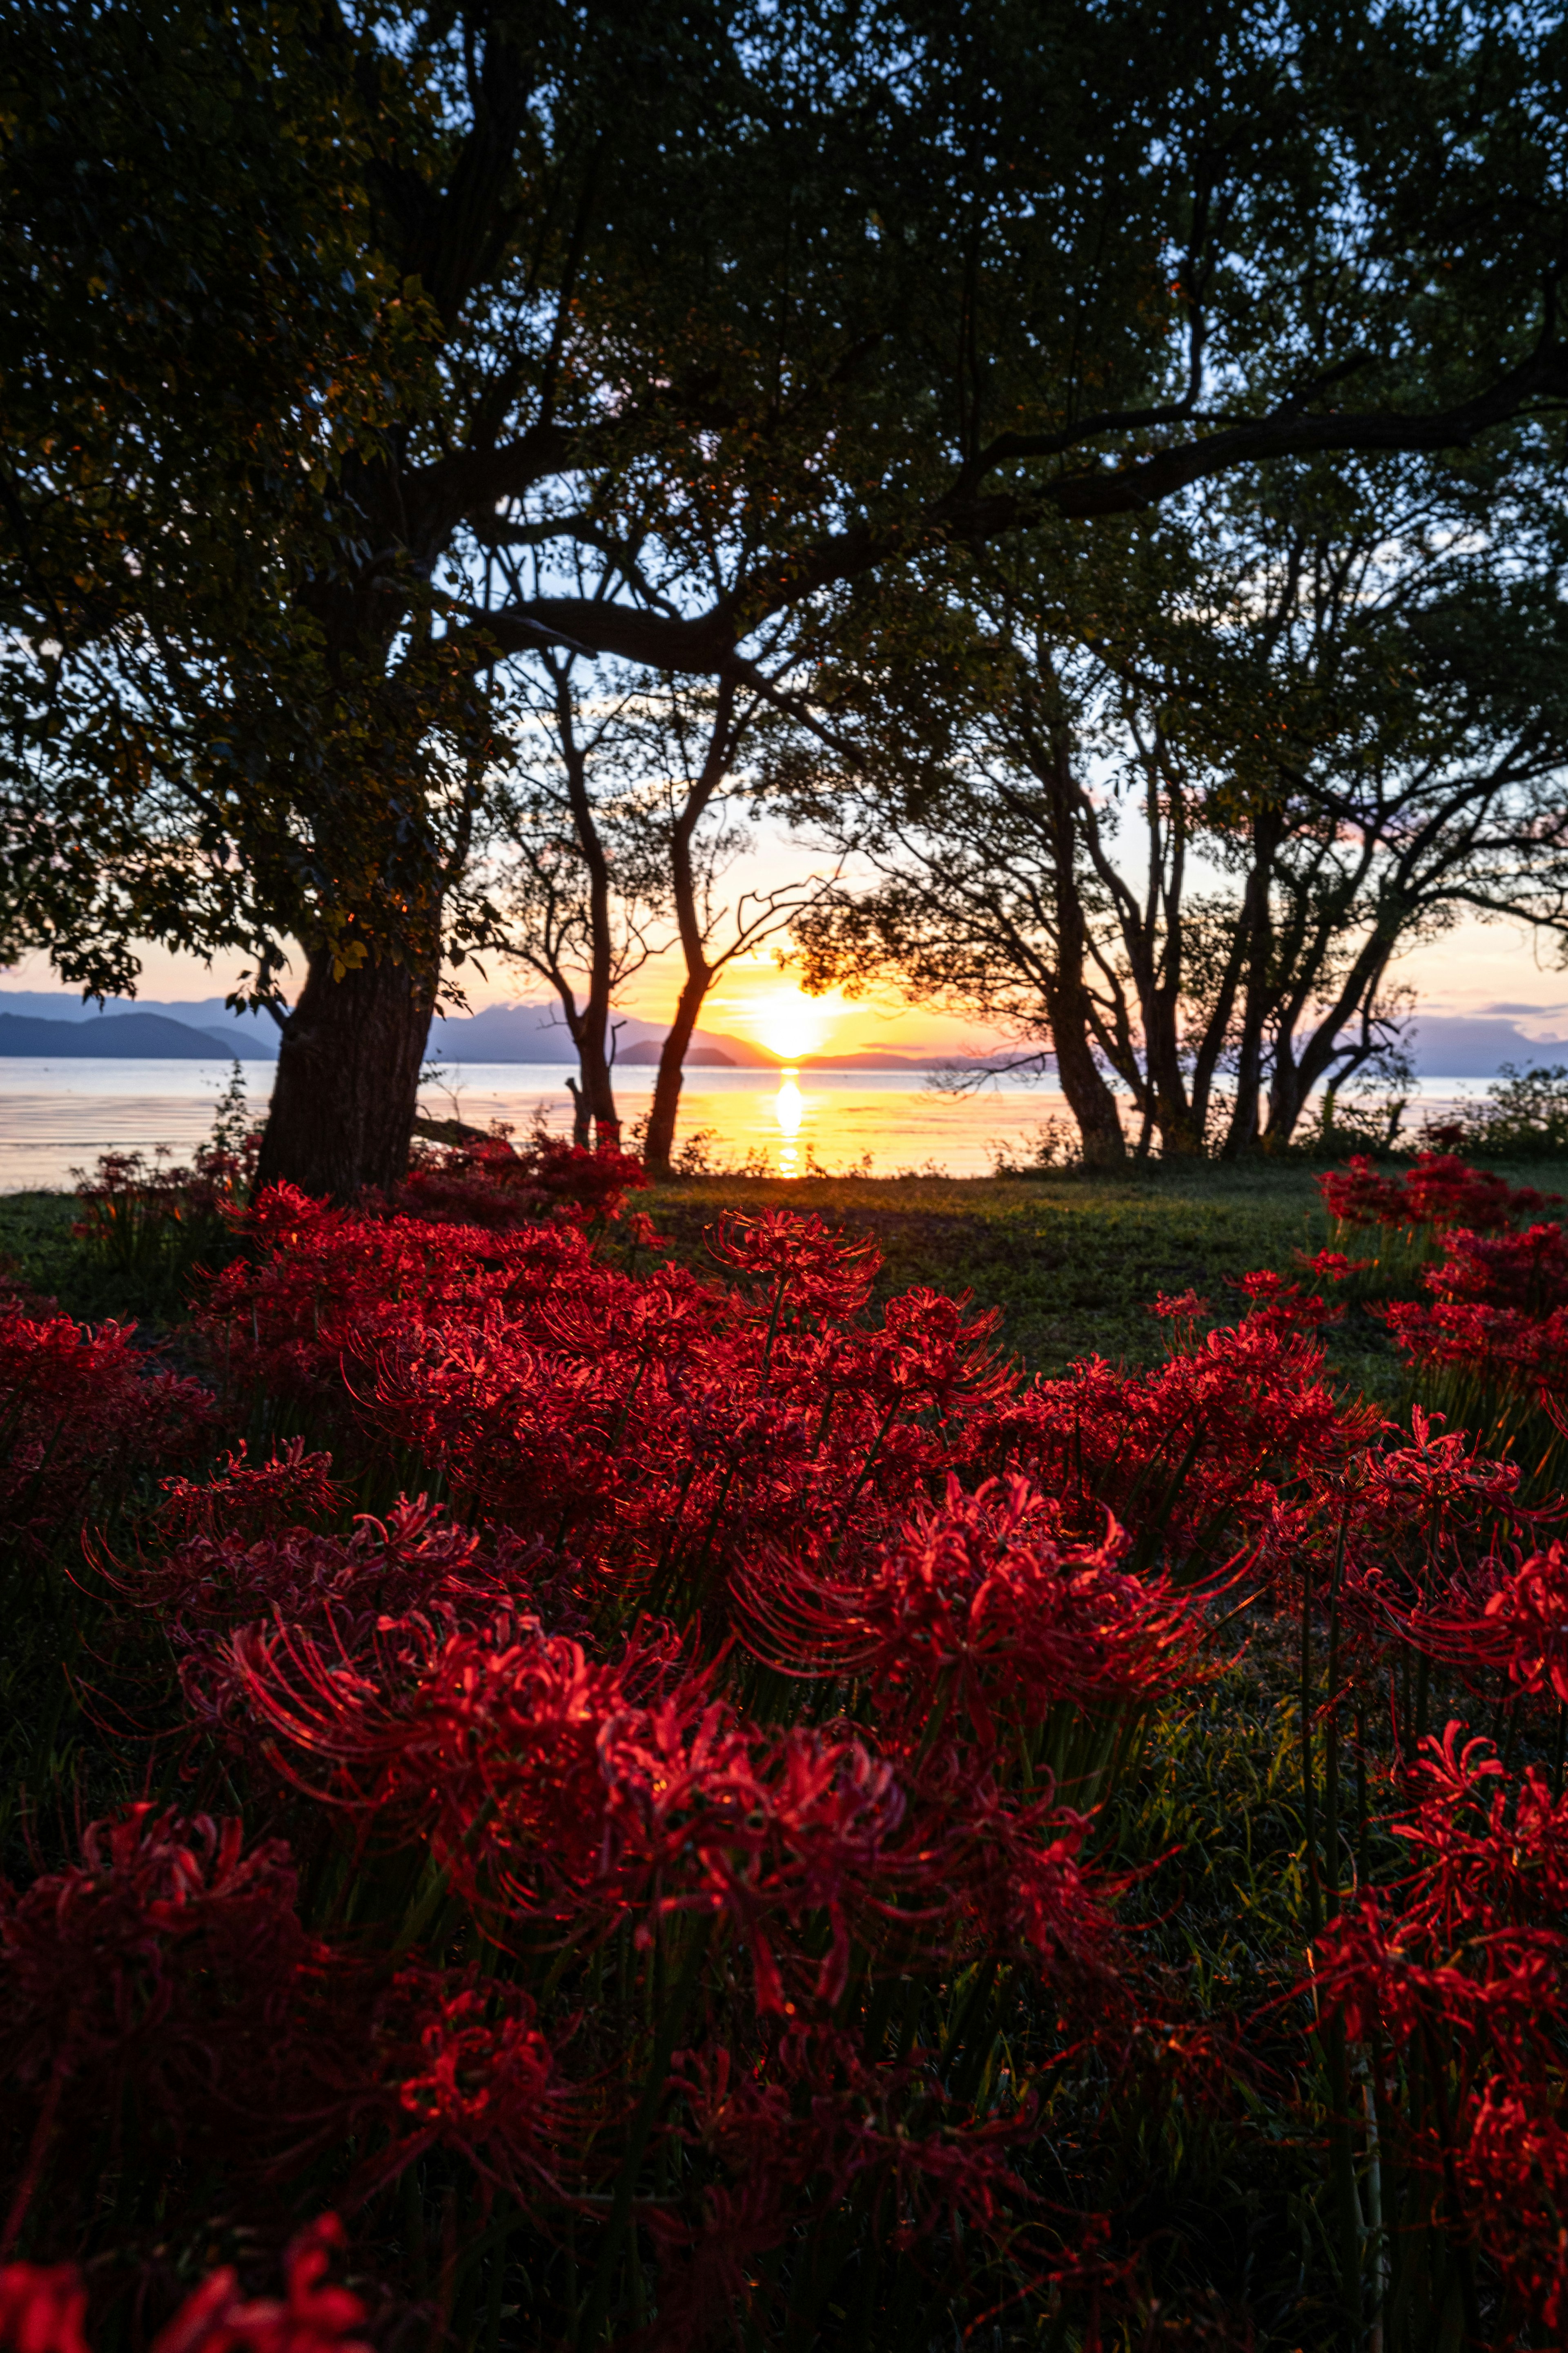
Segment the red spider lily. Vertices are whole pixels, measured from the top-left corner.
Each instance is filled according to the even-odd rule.
[[[1568,1304],[1568,1242],[1560,1225],[1537,1223],[1520,1234],[1488,1235],[1460,1228],[1444,1234],[1444,1261],[1425,1273],[1426,1287],[1447,1301],[1477,1300],[1488,1305],[1539,1318]]]
[[[1149,1314],[1172,1327],[1168,1343],[1172,1353],[1190,1353],[1199,1343],[1199,1326],[1209,1312],[1210,1303],[1207,1297],[1190,1287],[1179,1294],[1158,1293],[1146,1309]]]
[[[1380,1177],[1365,1156],[1354,1155],[1343,1170],[1330,1171],[1317,1180],[1329,1211],[1343,1225],[1404,1228],[1465,1226],[1478,1231],[1500,1231],[1547,1206],[1547,1198],[1529,1187],[1514,1188],[1489,1172],[1477,1171],[1454,1155],[1422,1152],[1405,1179]]]
[[[161,1482],[165,1499],[157,1514],[157,1533],[165,1543],[198,1535],[212,1539],[253,1539],[290,1524],[332,1517],[342,1507],[347,1493],[331,1478],[331,1456],[324,1452],[307,1453],[302,1437],[289,1440],[283,1452],[262,1464],[250,1464],[245,1440],[226,1456],[216,1477],[200,1484],[177,1476]]]
[[[452,1980],[427,1969],[400,1971],[378,2013],[377,2031],[407,2128],[359,2185],[362,2196],[396,2176],[433,2147],[460,2152],[488,2188],[502,2187],[521,2203],[543,2191],[560,2200],[565,2196],[558,2177],[564,2154],[580,2163],[586,2120],[580,2093],[563,2078],[553,2046],[535,2024],[535,2006],[523,1989],[495,1980]]]
[[[752,1217],[729,1215],[708,1236],[710,1253],[721,1263],[752,1279],[759,1288],[762,1311],[773,1322],[786,1307],[792,1319],[805,1316],[816,1323],[842,1320],[858,1313],[867,1303],[881,1256],[868,1241],[849,1241],[816,1218],[772,1209]]]
[[[73,1237],[109,1240],[128,1222],[136,1227],[153,1225],[216,1226],[237,1213],[254,1176],[262,1139],[259,1129],[245,1135],[236,1150],[222,1143],[207,1142],[195,1146],[193,1166],[150,1164],[141,1152],[110,1152],[98,1156],[95,1177],[79,1181],[75,1195],[86,1211],[72,1226]]]
[[[1343,1308],[1328,1305],[1321,1295],[1305,1293],[1300,1285],[1270,1270],[1250,1271],[1237,1279],[1233,1287],[1240,1290],[1251,1304],[1248,1321],[1261,1327],[1310,1333],[1342,1319]]]
[[[200,2284],[153,2340],[150,2353],[371,2353],[355,2334],[367,2317],[363,2300],[327,2280],[331,2262],[346,2242],[337,2217],[328,2214],[293,2239],[284,2255],[285,2293],[280,2299],[248,2299],[241,2295],[236,2270],[224,2265]],[[0,2347],[4,2353],[90,2353],[83,2327],[89,2294],[74,2264],[45,2267],[18,2263],[0,2269]]]
[[[1560,1925],[1568,1904],[1568,1801],[1553,1799],[1542,1777],[1531,1767],[1511,1790],[1488,1740],[1463,1740],[1464,1726],[1450,1722],[1442,1739],[1426,1740],[1410,1778],[1417,1809],[1391,1827],[1420,1857],[1415,1872],[1401,1884],[1392,1918],[1389,1896],[1363,1895],[1356,1911],[1327,1929],[1317,1950],[1315,1983],[1342,2008],[1352,2041],[1376,2026],[1395,2043],[1437,2029],[1469,2038],[1471,2063],[1488,2049],[1506,2072],[1535,2073],[1551,2061],[1568,1937]]]
[[[848,2030],[821,2024],[787,2029],[758,2069],[741,2070],[724,2046],[677,2053],[672,2071],[684,2096],[689,2120],[681,2137],[717,2154],[736,2171],[754,2177],[769,2175],[795,2192],[817,2176],[826,2202],[838,2203],[858,2179],[878,2174],[905,2211],[895,2243],[911,2242],[908,2222],[934,2190],[934,2203],[984,2223],[995,2214],[999,2191],[1026,2195],[1003,2152],[1026,2135],[1034,2112],[1032,2100],[1005,2100],[1002,2115],[978,2122],[952,2116],[953,2104],[925,2052],[899,2062],[868,2062],[858,2036]]]
[[[240,1630],[220,1654],[262,1728],[302,1757],[322,1758],[335,1772],[331,1793],[364,1813],[426,1820],[438,1849],[470,1854],[473,1824],[490,1817],[488,1844],[540,1853],[567,1884],[595,1869],[602,1843],[602,1783],[597,1762],[598,1727],[625,1699],[635,1663],[593,1664],[576,1641],[545,1635],[537,1620],[526,1620],[485,1637],[412,1616],[381,1626],[374,1658],[352,1666],[335,1644],[261,1627]]]
[[[862,1568],[766,1556],[744,1577],[736,1595],[742,1638],[764,1662],[792,1674],[861,1676],[871,1682],[879,1707],[902,1723],[926,1722],[953,1696],[983,1746],[997,1739],[996,1712],[1032,1726],[1063,1699],[1080,1705],[1148,1701],[1190,1680],[1202,1631],[1192,1597],[1173,1594],[1166,1578],[1145,1580],[1118,1569],[1128,1541],[1112,1519],[1099,1546],[1078,1546],[1061,1537],[1059,1505],[1016,1473],[966,1495],[950,1475],[943,1504],[920,1512]]]
[[[1455,1667],[1468,1679],[1503,1672],[1522,1694],[1533,1697],[1550,1694],[1560,1703],[1568,1704],[1568,1556],[1559,1542],[1506,1567],[1493,1551],[1437,1595],[1395,1615],[1400,1633],[1415,1649]]]
[[[193,1653],[181,1671],[185,1694],[200,1719],[211,1725],[242,1719],[241,1689],[229,1668],[219,1639],[234,1628],[265,1619],[287,1625],[294,1638],[309,1630],[329,1637],[341,1662],[374,1651],[378,1630],[415,1611],[443,1623],[489,1624],[499,1612],[525,1613],[531,1609],[542,1569],[555,1600],[571,1566],[546,1560],[540,1545],[497,1531],[476,1533],[451,1523],[444,1509],[421,1498],[398,1500],[383,1522],[363,1514],[347,1537],[295,1528],[247,1543],[235,1537],[195,1536],[148,1569],[118,1572],[119,1588],[137,1607],[156,1611],[178,1649]]]
[[[904,1875],[893,1841],[904,1817],[905,1800],[891,1767],[860,1741],[803,1726],[765,1734],[729,1724],[716,1706],[690,1732],[672,1702],[637,1720],[606,1727],[600,1748],[610,1794],[607,1819],[622,1887],[659,1910],[724,1911],[733,1920],[752,1952],[759,2011],[789,2015],[795,2008],[773,1949],[779,1924],[797,1928],[808,1914],[826,1915],[829,1949],[808,1977],[814,2000],[832,2005],[843,1991],[849,1955],[848,1916],[862,1898]]]
[[[1306,1273],[1321,1281],[1334,1282],[1344,1281],[1358,1273],[1367,1271],[1375,1262],[1370,1260],[1352,1260],[1343,1252],[1329,1247],[1311,1254],[1298,1250],[1293,1253],[1297,1261]]]
[[[1568,2245],[1563,2228],[1568,2156],[1562,2087],[1568,2024],[1563,1992],[1568,1955],[1568,1809],[1532,1767],[1510,1788],[1487,1741],[1463,1739],[1463,1726],[1450,1723],[1443,1739],[1425,1742],[1412,1781],[1416,1810],[1393,1826],[1418,1857],[1415,1870],[1397,1889],[1365,1896],[1318,1940],[1313,1986],[1352,2040],[1374,2038],[1426,2087],[1403,2125],[1384,2086],[1384,2127],[1405,2163],[1436,2177],[1447,2230],[1483,2247],[1500,2271],[1516,2315],[1556,2335],[1568,2306]]]
[[[938,1883],[954,1913],[953,1945],[970,1954],[1022,1961],[1044,1979],[1063,2014],[1072,2010],[1095,2035],[1117,2034],[1124,2022],[1132,1983],[1128,1956],[1106,1908],[1120,1883],[1081,1861],[1090,1818],[1060,1805],[1049,1782],[1020,1799],[954,1741],[941,1740],[905,1767],[921,1810],[911,1825],[930,1859],[926,1869],[927,1891]]]
[[[308,1948],[294,1916],[294,1875],[287,1847],[273,1840],[245,1852],[240,1823],[183,1819],[141,1803],[116,1820],[96,1822],[82,1835],[82,1863],[37,1879],[22,1895],[5,1889],[0,1915],[8,2080],[43,2086],[74,2073],[87,2060],[116,2068],[134,2059],[168,2108],[178,2108],[184,2080],[213,2063],[213,2038],[224,2034],[225,1985],[245,1988],[244,2004],[261,2003],[261,2011],[235,2016],[236,2031],[246,2040],[287,2000],[289,1981]],[[217,1996],[217,2016],[189,2008],[193,1997]]]
[[[1481,1455],[1463,1432],[1439,1434],[1440,1416],[1428,1416],[1417,1406],[1412,1409],[1413,1444],[1366,1451],[1339,1469],[1312,1477],[1303,1497],[1274,1504],[1261,1528],[1257,1561],[1271,1574],[1277,1597],[1295,1600],[1305,1580],[1324,1598],[1336,1581],[1342,1601],[1367,1631],[1396,1630],[1423,1648],[1424,1613],[1487,1581],[1502,1535],[1552,1514],[1528,1511],[1518,1502],[1518,1466]]]
[[[1518,2310],[1532,2331],[1544,2332],[1537,2341],[1563,2342],[1568,2325],[1568,2122],[1547,2081],[1515,2088],[1493,2081],[1474,2103],[1458,2136],[1455,2169],[1473,2237],[1497,2262]]]
[[[549,1215],[570,1219],[613,1219],[619,1217],[626,1191],[645,1188],[648,1180],[639,1159],[606,1145],[591,1151],[541,1131],[520,1152],[502,1135],[466,1140],[438,1152],[426,1151],[392,1198],[396,1212],[437,1222],[501,1229]]]
[[[645,1703],[636,1686],[666,1671],[656,1651],[633,1651],[615,1667],[590,1665],[580,1645],[531,1630],[502,1650],[458,1633],[439,1641],[410,1626],[397,1630],[405,1691],[387,1693],[304,1641],[241,1634],[232,1646],[258,1717],[274,1735],[340,1768],[334,1796],[384,1821],[416,1821],[458,1883],[501,1913],[613,1926],[634,1915],[644,1945],[660,1916],[681,1911],[728,1915],[752,1952],[760,2008],[788,2009],[768,1924],[826,1909],[832,1924],[829,1955],[810,1972],[820,1999],[834,1999],[847,1952],[841,1909],[852,1883],[874,1872],[902,1820],[903,1799],[890,1768],[852,1738],[832,1739],[806,1726],[775,1734],[747,1728],[710,1695],[709,1678],[688,1676]]]
[[[999,1402],[1016,1387],[1013,1373],[999,1363],[990,1344],[999,1324],[999,1310],[971,1316],[968,1293],[953,1298],[927,1289],[914,1289],[888,1303],[881,1330],[847,1341],[836,1377],[886,1412],[908,1415],[929,1410],[940,1418]]]
[[[1094,1358],[1078,1365],[1062,1379],[1041,1379],[974,1428],[972,1452],[999,1469],[1016,1465],[1060,1499],[1079,1540],[1095,1540],[1107,1505],[1136,1536],[1146,1523],[1173,1560],[1234,1541],[1266,1524],[1279,1500],[1279,1481],[1328,1477],[1359,1460],[1385,1425],[1376,1405],[1338,1398],[1328,1384],[1321,1344],[1315,1338],[1254,1312],[1234,1327],[1215,1329],[1149,1372],[1128,1374]]]
[[[364,1417],[400,1443],[419,1448],[473,1507],[573,1546],[626,1585],[684,1562],[698,1569],[710,1607],[720,1600],[731,1566],[767,1536],[897,1504],[963,1454],[968,1417],[1014,1385],[991,1361],[986,1324],[927,1293],[892,1308],[881,1330],[802,1336],[736,1316],[731,1303],[673,1277],[641,1286],[597,1275],[585,1293],[560,1288],[521,1324],[447,1321],[364,1346]],[[926,1421],[932,1412],[957,1419],[951,1433]]]
[[[195,1319],[214,1355],[228,1372],[263,1380],[276,1392],[341,1398],[342,1349],[381,1332],[398,1333],[458,1308],[477,1322],[488,1313],[515,1315],[562,1281],[584,1280],[592,1263],[589,1243],[572,1224],[535,1224],[495,1234],[477,1226],[441,1225],[406,1217],[374,1218],[329,1207],[284,1184],[266,1187],[242,1220],[251,1254],[230,1262],[210,1283]]]
[[[79,1528],[89,1514],[113,1503],[132,1476],[198,1452],[215,1424],[214,1400],[199,1384],[165,1374],[148,1376],[131,1344],[134,1327],[106,1324],[94,1332],[62,1315],[37,1322],[18,1314],[0,1315],[0,1501],[12,1541],[26,1552],[45,1551],[65,1528]]]
[[[1516,1310],[1496,1309],[1481,1303],[1441,1303],[1431,1309],[1396,1302],[1380,1311],[1395,1343],[1423,1372],[1456,1366],[1486,1379],[1552,1397],[1568,1388],[1568,1310],[1537,1320]]]
[[[1460,1366],[1485,1378],[1554,1393],[1568,1386],[1568,1245],[1558,1225],[1535,1225],[1521,1235],[1489,1236],[1463,1229],[1444,1235],[1445,1257],[1424,1277],[1437,1303],[1430,1307],[1396,1302],[1381,1311],[1397,1345],[1424,1367]]]
[[[752,2299],[755,2260],[855,2197],[876,2215],[877,2235],[910,2261],[943,2221],[984,2232],[995,2226],[1005,2208],[1029,2197],[1010,2159],[1033,2129],[1033,2100],[1005,2101],[1003,2113],[977,2120],[957,2116],[928,2053],[900,2062],[868,2063],[854,2033],[822,2026],[790,2030],[749,2068],[724,2044],[676,2052],[671,2074],[687,2113],[679,2137],[725,2169],[728,2180],[707,2189],[700,2221],[653,2209],[647,2220],[661,2252],[660,2322],[649,2342],[674,2347],[699,2343]]]
[[[281,2299],[246,2299],[239,2294],[237,2274],[227,2266],[211,2274],[154,2339],[151,2353],[371,2353],[355,2334],[367,2318],[365,2304],[350,2291],[331,2284],[326,2277],[332,2257],[346,2242],[338,2217],[329,2213],[291,2242],[284,2256],[285,2293]]]
[[[75,2263],[43,2266],[16,2263],[0,2266],[0,2353],[90,2353],[84,2332],[89,2294]]]
[[[329,1972],[295,1917],[295,1877],[288,1849],[276,1840],[246,1850],[238,1822],[188,1821],[142,1804],[83,1833],[81,1862],[38,1878],[23,1893],[0,1889],[0,2065],[30,2137],[11,2207],[15,2232],[47,2179],[51,2228],[78,2187],[90,2195],[91,2150],[133,2129],[153,2168],[176,2150],[244,2174],[262,2167],[282,2116],[322,2110],[329,2049],[349,2064],[353,2037],[321,2008]]]

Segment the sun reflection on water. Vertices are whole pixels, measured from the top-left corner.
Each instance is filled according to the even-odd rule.
[[[773,1113],[784,1141],[779,1153],[780,1175],[787,1176],[797,1175],[799,1167],[799,1152],[796,1143],[804,1115],[804,1106],[795,1071],[787,1069],[783,1072],[779,1092],[773,1102]]]

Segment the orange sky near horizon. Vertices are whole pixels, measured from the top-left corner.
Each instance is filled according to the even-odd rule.
[[[983,1023],[900,1001],[891,990],[850,1002],[837,990],[818,998],[805,997],[766,946],[721,971],[701,1016],[701,1028],[746,1039],[786,1061],[801,1056],[879,1050],[931,1058],[986,1049],[999,1040]],[[1517,924],[1468,922],[1403,958],[1394,976],[1415,989],[1418,1007],[1435,1014],[1482,1014],[1512,1018],[1529,1035],[1568,1034],[1568,973],[1550,963],[1547,949]],[[145,950],[139,995],[159,1000],[194,1000],[222,994],[238,978],[239,959],[203,962],[151,946]],[[668,1018],[679,981],[679,957],[668,953],[647,965],[620,999],[621,1010],[654,1025]],[[465,974],[470,1008],[542,997],[540,984],[493,959],[483,959],[483,977],[471,965]],[[39,953],[0,973],[0,989],[53,989],[60,985]]]

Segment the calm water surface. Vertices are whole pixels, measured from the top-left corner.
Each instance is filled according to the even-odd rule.
[[[1066,1113],[1057,1087],[1002,1082],[976,1096],[955,1098],[931,1091],[918,1071],[693,1070],[682,1097],[680,1136],[703,1133],[710,1162],[789,1176],[862,1168],[881,1176],[912,1169],[963,1176],[989,1174],[1000,1155],[1029,1159],[1041,1130]],[[227,1061],[0,1059],[0,1190],[69,1186],[72,1172],[109,1150],[169,1151],[183,1159],[210,1133],[216,1098],[231,1072]],[[541,1113],[555,1130],[570,1123],[571,1103],[559,1065],[473,1064],[452,1070],[444,1087],[426,1089],[421,1107],[432,1116],[458,1116],[479,1126],[499,1118],[524,1130]],[[655,1072],[628,1069],[617,1074],[617,1096],[628,1125],[648,1106]],[[1422,1111],[1485,1094],[1486,1082],[1427,1079],[1419,1092]],[[276,1066],[269,1060],[242,1064],[249,1105],[258,1119],[268,1100]]]

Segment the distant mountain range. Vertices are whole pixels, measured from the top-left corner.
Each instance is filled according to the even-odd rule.
[[[42,1018],[0,1011],[0,1055],[44,1059],[213,1060],[231,1058],[237,1050],[231,1037],[195,1028],[153,1012],[139,1011],[96,1022]]]
[[[234,1012],[217,997],[196,1000],[113,1002],[100,1009],[63,992],[0,990],[0,1057],[152,1059],[277,1059],[279,1029],[268,1014]],[[519,1003],[433,1020],[427,1053],[449,1064],[521,1063],[573,1066],[576,1056],[557,1011],[546,1004]],[[1507,1018],[1423,1015],[1416,1021],[1412,1045],[1416,1071],[1424,1077],[1490,1078],[1504,1061],[1526,1066],[1568,1058],[1568,1039],[1531,1040]],[[806,1056],[790,1062],[742,1038],[700,1029],[694,1033],[689,1067],[924,1071],[934,1059],[874,1050]],[[666,1026],[627,1017],[618,1022],[619,1060],[630,1069],[657,1061]]]
[[[0,1056],[58,1059],[276,1059],[280,1039],[277,1023],[266,1013],[234,1012],[222,1000],[110,1002],[102,1008],[58,992],[0,990]],[[545,1004],[490,1007],[473,1016],[438,1017],[432,1022],[427,1057],[454,1065],[500,1063],[574,1067],[576,1053],[556,1010]],[[692,1060],[708,1066],[776,1069],[780,1060],[744,1039],[698,1029],[693,1038]],[[657,1060],[666,1027],[628,1017],[617,1021],[622,1060],[637,1052],[637,1065]]]

